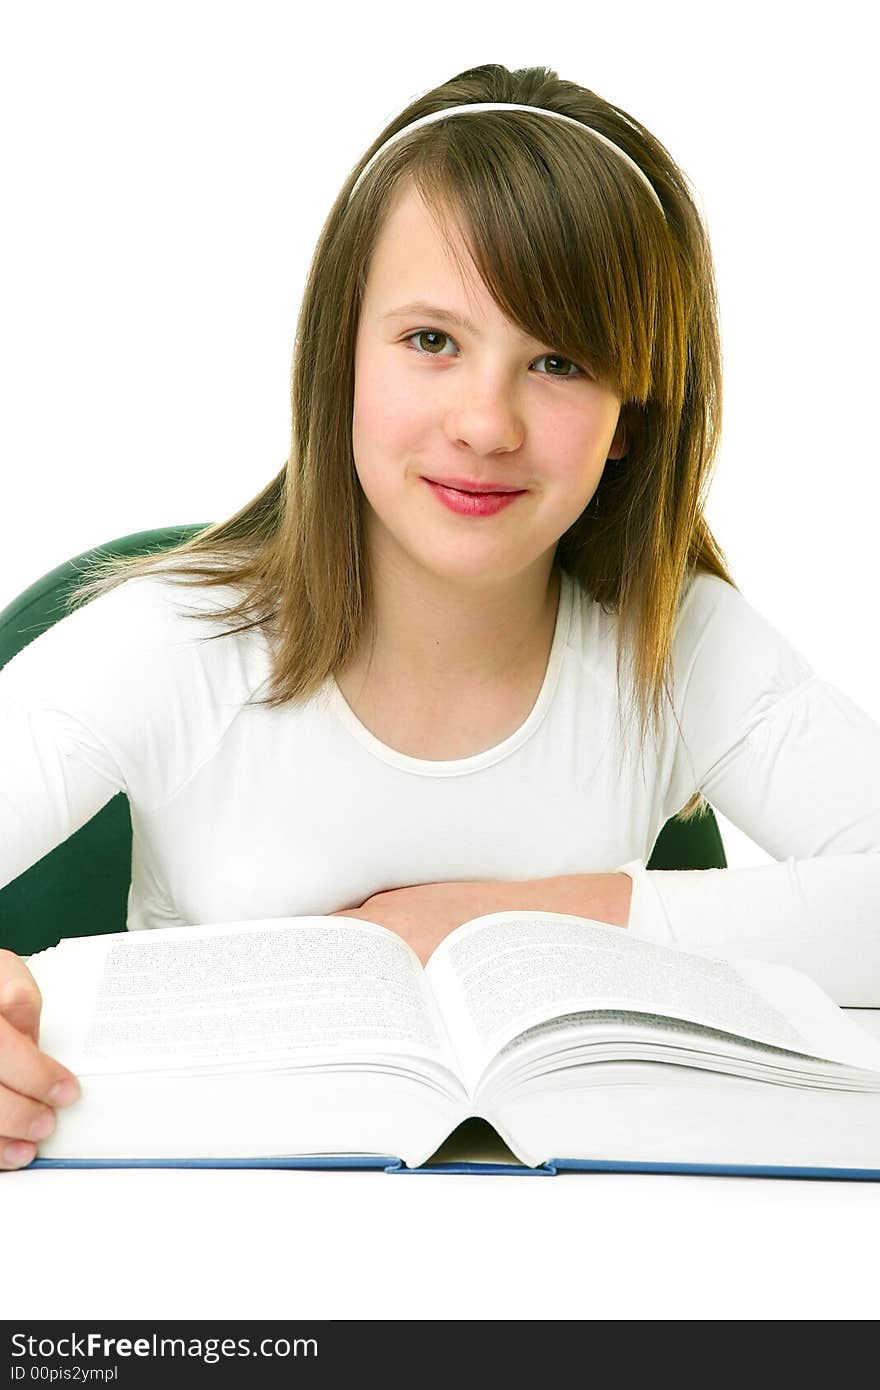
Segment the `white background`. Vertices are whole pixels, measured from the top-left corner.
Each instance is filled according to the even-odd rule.
[[[828,9],[791,3],[578,5],[377,3],[354,10],[278,3],[103,3],[5,3],[0,12],[0,180],[5,208],[0,226],[0,608],[59,562],[130,531],[228,517],[277,473],[288,454],[290,365],[297,308],[315,240],[342,181],[382,126],[413,97],[466,68],[487,62],[552,68],[635,115],[665,144],[687,175],[709,227],[718,278],[725,367],[724,430],[708,517],[743,593],[833,682],[880,719],[876,608],[880,453],[875,432],[878,310],[875,61],[870,5],[849,0]],[[830,1227],[815,1256],[835,1264],[834,1302],[817,1265],[819,1316],[844,1316],[877,1225],[880,1188],[840,1200],[840,1222],[855,1231],[842,1273]],[[748,1303],[749,1269],[759,1253],[745,1242],[723,1301],[724,1258],[707,1281],[697,1269],[680,1316],[781,1316]],[[404,1315],[444,1316],[448,1271],[425,1258],[415,1290],[402,1253],[401,1278],[389,1300]],[[552,1316],[554,1279],[522,1249],[520,1307],[510,1286],[488,1316]],[[637,1253],[619,1289],[621,1317],[651,1316],[651,1285],[660,1275],[655,1247],[647,1283]],[[767,856],[719,816],[731,865],[766,862]],[[388,1204],[388,1241],[414,1242],[411,1215]],[[681,1208],[681,1240],[711,1217],[711,1200]],[[654,1179],[649,1189],[661,1204],[671,1179]],[[503,1180],[514,1220],[519,1182]],[[335,1316],[332,1294],[311,1315]]]

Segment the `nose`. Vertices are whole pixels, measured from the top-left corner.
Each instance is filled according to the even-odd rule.
[[[446,428],[451,440],[469,448],[475,454],[486,455],[516,451],[522,444],[525,434],[525,422],[508,386],[497,376],[489,380],[462,382],[460,395],[447,411]]]

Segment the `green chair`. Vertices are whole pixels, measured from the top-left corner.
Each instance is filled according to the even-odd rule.
[[[58,943],[61,937],[125,931],[130,878],[132,832],[128,798],[119,792],[92,819],[0,891],[0,946],[26,956]],[[81,577],[83,565],[98,554],[136,555],[177,545],[210,523],[132,533],[72,558],[36,581],[0,613],[0,668],[49,626],[65,616],[64,597]],[[710,812],[687,824],[670,819],[659,833],[647,866],[654,869],[696,869],[728,867],[714,812]]]

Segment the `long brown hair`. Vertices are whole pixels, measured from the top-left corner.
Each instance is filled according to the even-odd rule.
[[[557,543],[556,560],[606,612],[618,614],[618,686],[624,650],[630,658],[643,746],[649,725],[658,730],[668,687],[674,622],[683,591],[696,571],[708,571],[736,587],[703,513],[720,434],[722,371],[714,269],[708,237],[682,171],[659,141],[630,114],[544,66],[515,70],[491,63],[462,73],[412,102],[380,133],[346,180],[324,224],[313,255],[298,319],[291,377],[292,422],[290,458],[268,485],[230,518],[208,526],[184,543],[148,556],[97,558],[68,595],[71,609],[139,574],[172,574],[185,585],[234,587],[234,601],[196,616],[238,624],[215,636],[262,627],[273,636],[267,707],[309,697],[352,658],[372,617],[372,592],[360,489],[351,447],[355,337],[370,258],[393,196],[410,179],[443,228],[457,227],[489,292],[514,325],[588,368],[620,397],[628,451],[616,466],[607,466],[591,502]],[[368,158],[396,131],[427,113],[467,102],[518,103],[560,111],[607,136],[639,165],[660,197],[662,212],[622,159],[567,124],[524,113],[484,112],[429,124],[398,141],[383,155],[349,204],[349,191]],[[678,814],[684,820],[709,808],[697,792]]]

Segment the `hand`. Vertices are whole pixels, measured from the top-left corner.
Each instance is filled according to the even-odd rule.
[[[76,1076],[61,1064],[37,1049],[42,998],[35,979],[21,958],[12,951],[0,948],[0,1171],[28,1165],[36,1155],[36,1140],[30,1138],[30,1128],[40,1118],[47,1127],[35,1139],[47,1138],[54,1128],[55,1118],[52,1106],[70,1101],[51,1097],[51,1088],[59,1081],[71,1082],[75,1092],[68,1100],[78,1099],[79,1085]],[[7,1154],[7,1146],[14,1143],[16,1148],[11,1156]]]
[[[391,929],[411,946],[424,967],[437,945],[458,926],[476,917],[514,907],[511,890],[522,885],[500,881],[454,881],[410,886],[380,892],[369,897],[360,907],[330,914],[366,920]]]

